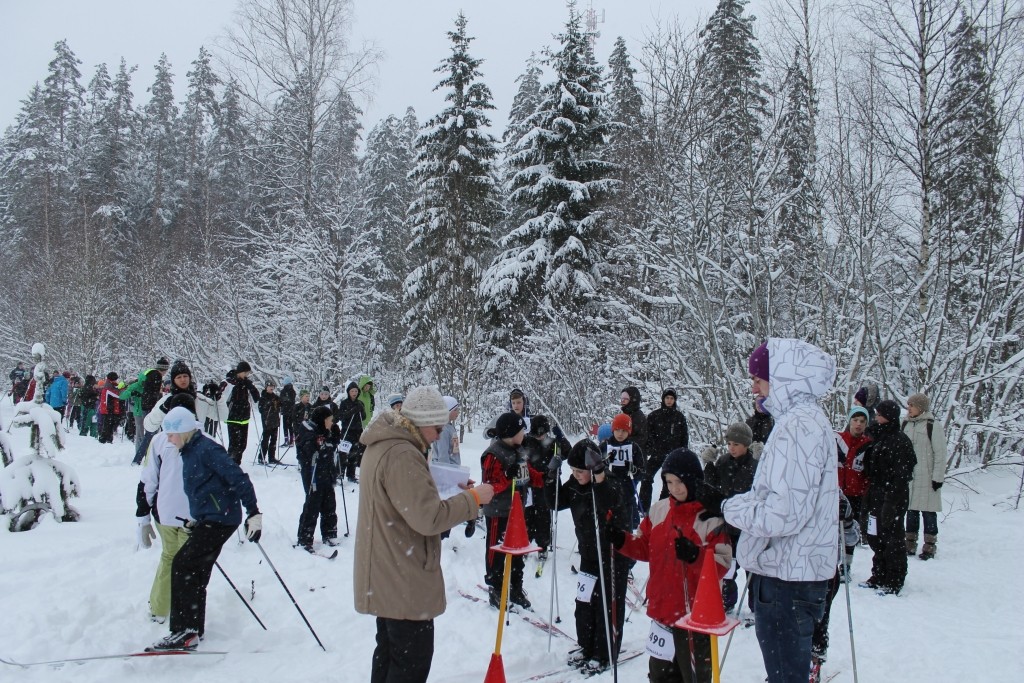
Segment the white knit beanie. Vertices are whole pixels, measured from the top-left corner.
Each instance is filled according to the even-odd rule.
[[[413,388],[407,395],[402,407],[402,415],[409,419],[415,426],[422,427],[443,426],[449,422],[449,411],[443,398],[437,388],[422,386]]]

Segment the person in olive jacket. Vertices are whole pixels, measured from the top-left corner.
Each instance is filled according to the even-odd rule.
[[[865,459],[865,474],[869,480],[868,499],[869,513],[867,535],[870,546],[874,552],[871,577],[860,586],[877,589],[880,595],[897,594],[902,590],[907,575],[907,558],[905,544],[904,520],[909,504],[909,490],[917,460],[912,442],[899,428],[900,408],[893,400],[879,402],[876,408],[876,423],[868,428],[868,433],[874,442]]]
[[[428,453],[430,444],[438,438],[449,413],[440,391],[432,387],[414,387],[409,393],[401,411],[385,411],[367,427],[361,438],[366,450],[363,463],[356,528],[353,591],[356,612],[376,616],[376,647],[373,654],[371,676],[362,676],[362,680],[424,683],[429,675],[434,648],[434,619],[446,609],[444,579],[441,566],[441,532],[477,517],[480,506],[490,502],[494,489],[486,483],[472,488],[472,480],[466,483],[462,492],[442,500],[429,470]]]

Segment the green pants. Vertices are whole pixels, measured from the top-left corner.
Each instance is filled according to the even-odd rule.
[[[156,523],[156,529],[161,539],[162,550],[159,563],[150,594],[150,611],[153,616],[169,617],[171,600],[171,568],[174,557],[187,540],[189,535],[184,528],[164,525]]]
[[[83,407],[81,411],[79,430],[79,433],[82,437],[88,435],[93,437],[97,437],[97,425],[93,418],[95,417],[96,413],[95,408],[89,408]]]

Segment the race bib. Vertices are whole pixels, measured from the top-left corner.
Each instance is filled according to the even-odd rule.
[[[852,465],[852,469],[857,472],[863,472],[864,468],[864,452],[860,451],[854,459]]]
[[[632,454],[632,444],[626,444],[626,445],[614,447],[610,446],[608,450],[609,458],[613,466],[627,466],[631,464],[633,459]]]
[[[338,449],[341,453],[349,454],[354,444],[346,440],[340,442]]]
[[[527,489],[524,501],[524,508],[531,507],[533,504],[533,497],[532,488]]]
[[[653,620],[650,623],[650,630],[646,648],[646,652],[651,656],[659,660],[671,662],[675,660],[675,650],[672,630]]]
[[[590,603],[596,583],[598,577],[580,571],[577,575],[577,589],[576,600],[583,603]]]
[[[873,515],[869,515],[868,519],[867,528],[867,534],[871,536],[878,536],[877,523],[877,518]]]

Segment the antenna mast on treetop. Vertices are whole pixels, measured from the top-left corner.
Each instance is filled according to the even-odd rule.
[[[601,36],[597,28],[598,24],[605,23],[605,11],[602,9],[599,20],[597,12],[594,8],[592,0],[590,6],[584,11],[584,15],[587,37],[591,49],[594,49],[597,38]]]

